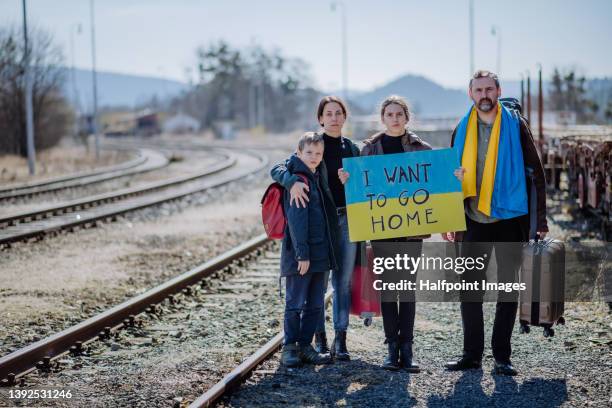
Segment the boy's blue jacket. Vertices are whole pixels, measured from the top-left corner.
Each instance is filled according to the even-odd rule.
[[[309,201],[306,208],[290,205],[290,192],[286,189],[284,193],[284,208],[287,219],[287,223],[281,249],[281,276],[285,276],[297,274],[298,260],[310,260],[309,273],[323,272],[337,268],[334,250],[334,242],[330,220],[337,217],[330,217],[329,210],[326,209],[321,188],[319,171],[315,175],[295,154],[286,162],[287,170],[293,174],[299,173],[308,177],[309,191]]]

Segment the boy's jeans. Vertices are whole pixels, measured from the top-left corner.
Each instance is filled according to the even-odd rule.
[[[351,288],[352,276],[355,264],[357,248],[357,243],[353,243],[349,241],[348,220],[346,214],[340,214],[338,218],[340,233],[339,237],[340,241],[340,254],[335,254],[338,264],[338,270],[332,273],[333,301],[333,318],[334,330],[339,331],[346,331],[348,327],[351,301]],[[325,331],[325,309],[323,308],[321,312],[316,332],[321,332]],[[327,291],[329,271],[325,273],[324,292]]]
[[[285,344],[294,344],[297,342],[303,346],[311,344],[312,340],[318,321],[323,309],[325,289],[324,288],[324,279],[328,272],[309,272],[304,275],[291,275],[286,277],[286,298],[284,322],[285,340]]]

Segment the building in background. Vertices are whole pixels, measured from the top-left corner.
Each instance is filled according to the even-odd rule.
[[[180,112],[175,115],[171,116],[163,122],[162,129],[164,133],[179,134],[191,133],[195,133],[199,132],[200,128],[200,122],[196,119],[186,114]]]

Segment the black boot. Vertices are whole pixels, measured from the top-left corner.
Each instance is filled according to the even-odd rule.
[[[387,341],[388,349],[388,355],[385,359],[382,366],[385,369],[394,371],[399,370],[400,366],[399,361],[399,343],[396,341]]]
[[[455,361],[451,361],[445,364],[445,367],[450,371],[461,371],[471,369],[477,369],[481,368],[481,359],[477,359],[471,358],[467,356],[464,356],[459,359]]]
[[[413,362],[412,343],[410,342],[403,342],[400,346],[400,362],[402,367],[407,371],[411,373],[420,373],[420,368],[417,364]]]
[[[342,330],[335,332],[335,337],[332,346],[332,354],[335,359],[342,361],[350,361],[350,355],[347,349],[346,342],[346,331]]]
[[[326,354],[330,353],[330,350],[327,343],[326,333],[327,332],[324,331],[315,333],[315,345],[314,347],[317,353],[322,354]]]
[[[496,374],[502,375],[513,376],[517,375],[517,371],[514,368],[509,360],[507,361],[500,361],[496,360],[494,366],[494,371],[492,371]]]

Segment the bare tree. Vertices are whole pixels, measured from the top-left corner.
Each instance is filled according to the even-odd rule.
[[[596,101],[589,98],[586,86],[587,79],[582,75],[577,74],[576,69],[572,68],[561,71],[555,67],[551,82],[552,86],[549,92],[549,102],[552,109],[559,111],[565,110],[575,112],[578,123],[590,123],[596,121],[597,114],[600,110],[600,106]]]
[[[56,145],[68,131],[74,119],[72,111],[61,92],[64,81],[64,70],[61,69],[63,58],[61,50],[53,44],[51,35],[40,29],[31,29],[29,34],[30,60],[31,66],[35,140],[37,151]],[[25,80],[24,49],[22,29],[16,28],[0,29],[0,136],[0,153],[8,153],[27,156],[25,109],[24,105],[25,91]]]
[[[243,50],[233,48],[223,40],[200,48],[196,51],[198,80],[193,89],[173,101],[174,110],[181,110],[199,119],[203,126],[208,127],[218,120],[230,120],[240,127],[252,126],[256,123],[273,130],[286,130],[294,128],[300,111],[299,105],[302,101],[301,89],[306,88],[311,79],[307,76],[308,67],[305,62],[285,57],[278,50],[268,51],[256,46]]]

